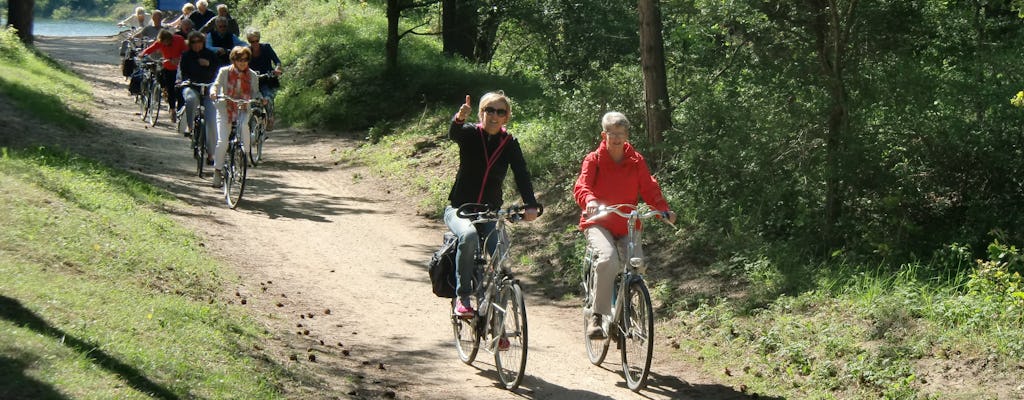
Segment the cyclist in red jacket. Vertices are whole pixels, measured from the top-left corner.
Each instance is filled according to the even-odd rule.
[[[581,172],[574,186],[574,197],[582,212],[579,226],[586,236],[588,243],[597,253],[596,265],[594,315],[586,334],[593,338],[602,338],[606,335],[602,327],[603,315],[610,315],[612,295],[617,272],[622,270],[623,257],[628,233],[627,220],[617,215],[610,215],[593,222],[586,221],[589,215],[595,214],[601,205],[629,204],[636,205],[641,198],[654,209],[668,213],[669,222],[675,222],[676,214],[670,210],[657,182],[651,174],[643,157],[628,142],[630,124],[627,118],[620,112],[608,112],[602,118],[602,140],[597,149],[586,156],[583,161]],[[637,245],[636,254],[642,257],[642,249]]]

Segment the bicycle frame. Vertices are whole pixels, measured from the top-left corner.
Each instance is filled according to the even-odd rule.
[[[606,356],[609,342],[614,339],[622,355],[622,370],[626,378],[627,387],[636,392],[645,386],[649,371],[654,339],[653,312],[651,308],[650,295],[643,278],[646,268],[644,259],[638,255],[638,247],[641,242],[642,229],[641,220],[658,216],[665,218],[669,217],[668,213],[652,210],[646,205],[642,207],[630,204],[620,204],[611,206],[601,206],[596,214],[587,219],[588,223],[612,213],[627,219],[626,261],[622,263],[622,270],[616,276],[612,300],[613,304],[610,317],[605,320],[606,338],[585,337],[588,356],[592,364],[600,365]],[[586,328],[593,314],[594,286],[594,249],[588,245],[584,260],[583,281],[585,297],[583,314]],[[635,363],[635,356],[639,356],[641,363]],[[633,301],[637,301],[637,305],[633,306]]]
[[[492,222],[496,224],[494,230],[485,237],[481,237],[474,256],[475,265],[474,272],[474,288],[478,301],[478,315],[473,318],[482,318],[474,322],[478,332],[482,336],[487,333],[487,328],[496,323],[501,322],[501,318],[496,319],[494,313],[490,313],[489,309],[493,306],[502,318],[506,311],[492,302],[497,292],[505,285],[519,281],[511,274],[511,260],[509,259],[510,243],[506,229],[506,221],[510,218],[520,218],[513,208],[494,211],[490,218],[482,216],[472,221],[475,226]],[[485,347],[491,352],[495,351],[499,337],[491,337]],[[491,239],[497,240],[494,252],[490,254],[484,250]]]
[[[524,207],[518,206],[495,210],[483,204],[464,204],[457,212],[457,217],[469,219],[476,227],[480,224],[495,223],[494,230],[481,239],[474,255],[473,292],[477,299],[477,312],[467,319],[452,313],[451,317],[460,359],[467,364],[471,364],[475,358],[482,338],[486,338],[483,348],[494,355],[499,378],[507,390],[515,389],[521,383],[525,369],[528,350],[528,329],[526,307],[518,280],[512,275],[510,254],[511,242],[506,231],[506,223],[522,220]],[[495,250],[491,252],[483,249],[493,242]],[[457,297],[452,303],[454,308]]]

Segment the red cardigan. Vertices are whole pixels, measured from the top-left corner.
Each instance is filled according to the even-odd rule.
[[[597,149],[586,156],[583,161],[581,172],[574,186],[574,197],[578,205],[585,211],[587,202],[596,200],[603,205],[628,204],[637,204],[640,197],[653,208],[660,211],[669,211],[668,205],[657,182],[651,174],[643,157],[628,143],[624,143],[624,156],[620,163],[615,163],[607,149],[606,143],[602,141]],[[625,218],[612,214],[590,223],[585,222],[586,217],[581,214],[580,225],[581,230],[597,224],[604,227],[618,239],[628,234],[627,222]]]

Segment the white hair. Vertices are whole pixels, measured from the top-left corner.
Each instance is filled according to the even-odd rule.
[[[613,111],[605,114],[602,118],[602,129],[607,132],[611,127],[618,126],[626,128],[628,130],[630,127],[630,123],[624,114],[620,112]]]

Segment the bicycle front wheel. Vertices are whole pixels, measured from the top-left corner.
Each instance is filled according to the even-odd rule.
[[[202,122],[197,119],[193,126],[192,144],[194,157],[196,161],[196,170],[199,177],[202,178],[207,156],[206,139],[206,133]]]
[[[254,114],[250,121],[251,142],[250,151],[250,158],[254,166],[261,161],[263,145],[265,139],[266,125],[265,116],[261,114]]]
[[[473,322],[477,320],[476,318],[470,319],[466,319],[456,316],[454,312],[455,304],[455,299],[453,299],[450,314],[455,342],[455,346],[458,352],[460,360],[470,366],[475,359],[478,352],[480,339]]]
[[[632,391],[637,392],[643,388],[649,375],[654,343],[654,326],[653,312],[649,292],[645,284],[641,281],[635,281],[629,284],[626,292],[622,311],[623,315],[619,329],[618,339],[621,350],[623,372],[628,386]]]
[[[247,161],[245,152],[241,144],[236,142],[231,144],[229,148],[229,157],[228,164],[224,169],[224,192],[227,204],[230,208],[235,209],[241,200],[246,181],[247,165]]]
[[[148,97],[149,101],[148,110],[146,120],[152,127],[156,125],[160,109],[161,99],[162,98],[161,87],[157,82],[152,82],[149,88],[149,93]]]
[[[501,287],[496,304],[492,304],[491,311],[500,324],[495,324],[496,332],[492,332],[492,338],[498,338],[497,351],[495,351],[495,363],[500,380],[508,390],[513,390],[519,386],[522,381],[526,365],[528,348],[528,330],[525,304],[521,288],[517,281],[509,281]],[[503,338],[508,341],[508,349],[502,349],[501,342]]]

